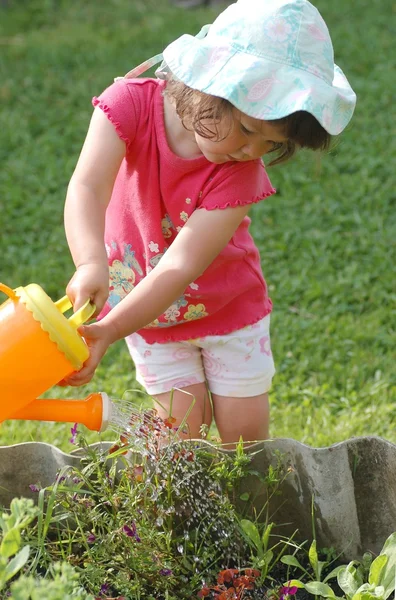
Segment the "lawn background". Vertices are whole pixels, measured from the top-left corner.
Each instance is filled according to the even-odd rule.
[[[391,23],[395,16],[391,0],[320,0],[316,2],[332,33],[337,63],[342,66],[359,98],[354,118],[329,154],[320,159],[312,153],[302,153],[290,163],[268,171],[278,194],[252,209],[252,231],[259,248],[274,307],[272,319],[272,345],[278,371],[271,394],[273,437],[293,437],[313,446],[328,445],[357,435],[380,435],[394,442],[395,360],[394,348],[395,252],[396,229],[392,209],[395,198],[395,148],[393,96],[394,72]],[[183,32],[196,33],[202,25],[213,20],[217,9],[180,10],[165,1],[111,0],[102,4],[95,1],[10,0],[7,7],[0,4],[0,280],[12,287],[38,282],[54,300],[62,295],[73,270],[64,235],[62,216],[66,188],[82,145],[92,109],[89,101],[118,76],[159,51]],[[101,390],[116,398],[125,396],[139,403],[149,401],[142,392],[125,392],[139,388],[123,341],[111,347],[90,384],[79,389],[53,388],[46,396],[83,398],[90,392]],[[33,440],[53,443],[69,451],[69,425],[8,421],[0,426],[0,445]],[[89,433],[88,440],[97,441],[97,433]]]

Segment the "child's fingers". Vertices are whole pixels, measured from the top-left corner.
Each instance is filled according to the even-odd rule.
[[[78,331],[83,338],[85,339],[89,346],[95,342],[99,337],[98,331],[95,323],[93,323],[89,325],[81,325],[78,329]]]
[[[69,386],[77,387],[85,384],[90,382],[95,372],[95,369],[83,367],[80,371],[73,374],[65,378],[57,384],[62,387]]]
[[[83,325],[78,328],[78,331],[86,341],[89,349],[90,355],[80,370],[76,371],[65,377],[57,384],[61,386],[81,386],[91,381],[96,369],[107,349],[108,343],[102,341],[100,336],[101,332],[101,328],[96,324],[89,325]]]

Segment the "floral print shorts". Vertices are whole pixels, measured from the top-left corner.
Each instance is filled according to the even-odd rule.
[[[206,381],[211,392],[218,395],[233,397],[250,397],[262,394],[269,390],[275,370],[270,344],[270,315],[266,315],[261,321],[229,334],[208,336],[187,341],[149,344],[137,333],[127,337],[126,341],[131,355],[136,367],[136,379],[146,390],[152,396],[171,391],[172,388],[182,388]]]

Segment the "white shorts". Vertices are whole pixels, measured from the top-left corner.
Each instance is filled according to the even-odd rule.
[[[148,394],[153,396],[170,391],[174,388],[183,388],[198,383],[207,382],[210,392],[217,395],[233,397],[250,397],[262,394],[269,390],[275,370],[270,344],[270,314],[261,321],[226,335],[213,335],[186,341],[148,344],[137,332],[127,337],[126,341],[131,355],[136,367],[136,379],[146,390]]]

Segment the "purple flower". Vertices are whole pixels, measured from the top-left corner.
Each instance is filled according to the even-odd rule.
[[[107,593],[109,590],[109,584],[105,583],[103,583],[99,591],[99,594],[100,596],[107,595]]]
[[[167,568],[164,568],[160,570],[159,573],[161,576],[171,576],[173,574],[172,570]]]
[[[298,590],[299,589],[295,586],[290,587],[289,585],[285,585],[287,586],[283,586],[280,590],[280,593],[279,600],[288,600],[289,597],[296,594]]]
[[[132,526],[124,525],[122,529],[125,535],[129,537],[134,538],[136,542],[141,542],[140,538],[137,534],[136,526],[134,522],[132,522]]]
[[[66,477],[64,476],[60,476],[58,473],[56,477],[56,482],[59,483],[61,483],[66,480]]]
[[[73,427],[72,427],[70,431],[71,431],[72,436],[69,441],[73,444],[76,444],[76,438],[78,433],[77,426],[78,428],[78,423],[75,423]]]
[[[41,488],[38,485],[34,484],[30,484],[29,487],[32,492],[39,492]]]
[[[87,543],[89,544],[93,544],[96,540],[96,536],[92,533],[91,533],[87,536],[86,540],[87,538]]]

